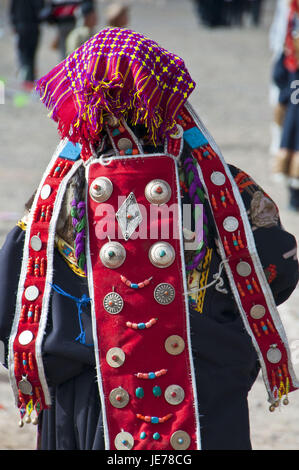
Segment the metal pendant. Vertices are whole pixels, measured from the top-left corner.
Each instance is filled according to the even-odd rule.
[[[157,285],[154,291],[154,297],[157,302],[162,305],[167,305],[171,303],[174,300],[175,296],[175,290],[174,288],[171,284],[167,283],[159,283],[161,284]]]
[[[119,314],[123,308],[124,304],[124,302],[122,298],[118,293],[114,292],[110,292],[105,296],[103,301],[103,305],[106,311],[111,314]]]
[[[113,241],[105,244],[101,248],[99,256],[104,266],[111,269],[115,269],[121,266],[124,262],[126,258],[126,251],[124,247],[118,242]]]
[[[24,375],[21,380],[20,380],[18,384],[18,389],[19,387],[20,392],[26,395],[31,395],[33,389],[31,384]]]
[[[171,196],[171,190],[170,186],[166,181],[158,179],[157,179],[150,181],[147,185],[145,189],[145,195],[147,200],[152,204],[161,205],[166,203],[170,200]]]
[[[274,364],[275,364],[279,363],[282,357],[281,351],[278,349],[277,345],[273,344],[273,346],[272,344],[267,352],[267,357],[268,361]]]
[[[105,177],[100,177],[95,179],[92,183],[90,187],[89,193],[91,198],[95,201],[99,203],[105,202],[105,201],[109,199],[113,191],[113,185],[111,181],[107,178]]]
[[[168,267],[174,262],[175,258],[175,251],[172,245],[166,242],[157,242],[150,248],[149,253],[149,258],[152,264],[156,267],[160,268],[164,268]]]
[[[132,191],[120,207],[116,214],[116,218],[117,220],[123,236],[126,241],[128,240],[142,221],[142,215],[137,202],[135,196]]]

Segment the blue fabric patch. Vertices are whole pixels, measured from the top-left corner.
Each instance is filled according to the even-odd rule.
[[[59,156],[62,158],[63,158],[74,161],[78,160],[80,156],[81,152],[81,145],[77,143],[78,144],[74,144],[71,142],[69,140],[62,150]]]
[[[194,127],[184,132],[184,139],[192,149],[194,149],[204,145],[208,144],[208,142],[204,135],[202,133],[197,127]]]

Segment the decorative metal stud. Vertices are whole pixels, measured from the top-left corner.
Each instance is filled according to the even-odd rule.
[[[137,202],[135,196],[132,191],[120,207],[116,214],[116,220],[117,218],[122,233],[125,240],[127,241],[131,236],[142,221],[142,215]]]
[[[42,242],[39,236],[40,235],[34,235],[33,237],[32,235],[30,242],[31,248],[35,251],[40,251],[42,247]]]
[[[226,179],[225,175],[221,172],[217,171],[214,171],[211,175],[210,180],[211,178],[212,183],[218,186],[222,186],[225,183]]]
[[[52,189],[50,185],[48,184],[46,184],[42,187],[40,195],[41,199],[46,200],[50,195],[52,191]]]
[[[252,269],[249,263],[242,261],[240,261],[237,265],[236,269],[238,274],[243,277],[248,277],[251,273]]]
[[[125,361],[125,355],[124,351],[120,348],[116,347],[112,347],[114,348],[109,349],[106,355],[106,360],[109,365],[114,368],[117,368],[123,365]]]
[[[255,319],[260,319],[265,315],[266,311],[265,307],[263,305],[257,304],[251,308],[250,313],[251,317]]]
[[[33,285],[29,286],[28,286],[25,291],[25,298],[30,301],[32,301],[36,300],[39,294],[39,291],[37,287]]]
[[[34,337],[33,333],[29,330],[23,330],[25,331],[21,332],[18,338],[19,343],[22,345],[26,345],[30,343],[33,339]]]
[[[166,181],[158,179],[157,179],[150,181],[147,185],[145,189],[145,196],[146,198],[151,204],[160,205],[167,203],[170,199],[172,194],[170,186]]]
[[[185,393],[183,389],[183,388],[178,385],[171,385],[166,388],[166,389],[164,393],[165,400],[170,404],[174,405],[178,405],[179,404],[183,401],[185,397]]]
[[[167,305],[174,301],[175,295],[175,290],[173,286],[171,284],[167,283],[161,283],[156,286],[156,287],[154,291],[154,297],[157,302],[162,305]]]
[[[120,151],[121,150],[126,150],[131,149],[133,148],[133,144],[131,140],[127,138],[122,138],[118,141],[117,145]]]
[[[110,292],[105,296],[103,301],[103,305],[106,311],[111,314],[119,314],[123,308],[124,304],[124,302],[122,298],[118,293],[114,292]]]
[[[132,434],[129,433],[124,431],[122,431],[116,435],[114,442],[114,444],[117,450],[129,450],[133,448],[134,444],[134,439],[132,435]]]
[[[182,337],[181,337],[177,335],[171,335],[166,339],[165,344],[165,348],[168,353],[172,355],[178,355],[182,353],[184,351],[185,347],[185,343]]]
[[[116,408],[124,408],[129,402],[129,395],[127,391],[121,387],[119,387],[112,390],[109,395],[109,400],[112,406]]]
[[[26,376],[23,376],[21,380],[18,383],[18,388],[21,392],[22,393],[26,395],[31,395],[33,390],[33,388],[30,382],[28,381]]]
[[[102,247],[99,255],[101,260],[105,267],[112,269],[115,269],[121,266],[124,262],[126,258],[126,250],[119,242],[113,241],[105,244]]]
[[[267,352],[267,357],[268,361],[274,364],[275,364],[279,363],[282,357],[282,354],[277,345],[273,344],[273,346],[272,344]]]
[[[237,218],[233,216],[229,216],[224,219],[223,224],[224,229],[229,232],[233,232],[238,229],[239,223],[239,222]]]
[[[173,433],[170,439],[170,443],[174,450],[185,450],[189,448],[191,441],[189,434],[184,431],[180,430]]]
[[[160,268],[164,268],[168,267],[174,262],[175,258],[175,251],[172,245],[166,242],[158,242],[153,245],[152,246],[149,251],[149,258],[152,264],[156,267]]]
[[[105,202],[105,201],[109,199],[113,191],[113,185],[111,181],[106,177],[97,177],[92,183],[90,187],[89,193],[91,198],[95,201],[99,203]]]

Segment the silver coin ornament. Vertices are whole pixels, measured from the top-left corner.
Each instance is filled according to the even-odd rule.
[[[91,198],[96,202],[100,203],[104,202],[109,199],[113,191],[113,185],[111,181],[111,180],[106,177],[97,177],[92,183],[90,187],[89,193]]]
[[[257,304],[250,309],[250,314],[252,318],[257,319],[261,319],[265,315],[266,311],[265,307],[263,305]]]
[[[127,138],[121,138],[117,143],[119,150],[126,150],[131,149],[133,148],[133,144],[131,140]]]
[[[30,301],[32,301],[36,300],[39,294],[39,291],[37,287],[33,285],[29,286],[28,286],[25,291],[25,298]]]
[[[126,250],[119,242],[111,241],[103,245],[99,253],[100,259],[104,266],[111,269],[115,269],[121,266],[124,262],[126,258]]]
[[[114,292],[110,292],[105,296],[103,301],[103,305],[106,311],[111,314],[118,314],[122,311],[124,304],[124,302],[122,298],[118,293]]]
[[[109,349],[106,355],[106,360],[107,362],[111,367],[116,368],[120,367],[124,364],[125,360],[125,355],[124,351],[121,348],[115,347]]]
[[[158,242],[153,245],[152,246],[149,251],[149,258],[151,262],[155,267],[162,268],[166,268],[168,267],[174,262],[175,258],[175,251],[172,245],[166,242]]]
[[[229,232],[233,232],[237,230],[239,225],[239,222],[237,218],[233,216],[229,216],[224,219],[223,224],[224,229]]]
[[[217,186],[221,186],[225,183],[226,179],[225,175],[221,172],[217,171],[214,171],[211,175],[210,180],[211,178],[212,183],[216,185]]]
[[[117,450],[129,450],[133,448],[134,444],[134,439],[131,433],[124,431],[122,431],[116,435],[114,442],[114,444]]]
[[[250,264],[246,262],[242,261],[241,261],[237,264],[236,269],[238,274],[243,277],[248,277],[251,273],[252,270]]]
[[[46,184],[42,187],[40,195],[41,199],[45,200],[49,198],[48,197],[51,195],[52,190],[51,186],[48,184]]]
[[[268,361],[274,364],[275,364],[279,363],[282,357],[282,354],[278,347],[275,345],[271,345],[268,351],[267,352],[267,357]]]
[[[184,431],[180,430],[179,430],[175,432],[174,432],[171,437],[170,439],[170,443],[174,450],[185,450],[189,448],[191,441],[191,439],[188,433]]]
[[[170,200],[172,192],[169,184],[164,180],[158,179],[156,179],[151,181],[146,185],[145,192],[145,196],[148,201],[152,204],[157,205],[161,205],[166,203]]]
[[[31,248],[35,251],[40,251],[42,247],[42,242],[39,236],[40,235],[35,235],[31,237],[30,242]]]
[[[175,290],[173,286],[171,284],[167,283],[161,283],[156,286],[156,287],[154,291],[154,297],[157,302],[162,305],[167,305],[174,301],[175,295]]]
[[[26,345],[30,343],[33,339],[34,337],[33,333],[29,330],[23,330],[25,331],[21,332],[18,338],[18,342],[22,345]]]
[[[141,223],[143,219],[141,211],[135,196],[132,191],[129,195],[121,205],[118,210],[116,214],[116,218],[125,241],[128,241],[131,236],[137,228]]]
[[[184,399],[185,398],[185,394],[184,390],[181,386],[177,385],[174,384],[167,387],[164,393],[165,400],[170,404],[173,405],[177,405],[181,403]]]
[[[182,353],[184,351],[185,347],[185,342],[183,338],[181,336],[177,335],[170,335],[165,341],[165,349],[169,354],[174,355],[178,355]]]
[[[27,379],[26,377],[22,377],[22,378],[18,383],[18,388],[21,392],[22,393],[26,395],[31,395],[33,390],[33,388],[31,384]]]
[[[126,407],[129,402],[129,395],[127,391],[121,387],[119,387],[112,390],[109,395],[109,400],[112,406],[120,409]]]

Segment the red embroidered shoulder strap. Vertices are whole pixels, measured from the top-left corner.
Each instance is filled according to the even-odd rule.
[[[219,247],[234,297],[237,304],[246,329],[250,335],[257,352],[261,365],[264,380],[269,396],[270,408],[272,412],[285,395],[284,404],[288,403],[288,393],[297,389],[299,385],[294,373],[289,349],[286,336],[280,319],[272,293],[265,276],[256,248],[249,220],[238,188],[227,165],[206,130],[188,103],[180,114],[178,121],[184,130],[184,138],[191,148],[193,156],[198,163],[198,172],[205,189],[214,218],[219,236]]]

